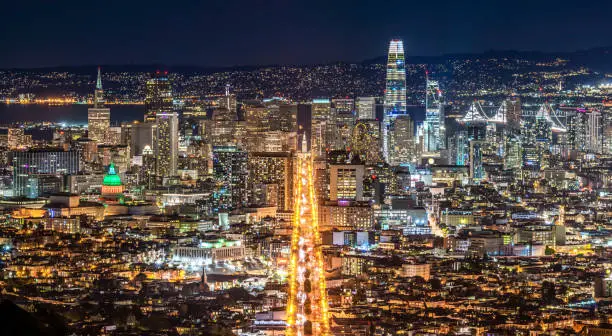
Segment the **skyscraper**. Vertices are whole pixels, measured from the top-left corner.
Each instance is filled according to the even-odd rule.
[[[328,148],[330,138],[333,134],[333,126],[335,125],[335,121],[332,115],[331,102],[329,99],[313,99],[312,103],[311,126],[311,151],[314,158],[323,156]]]
[[[293,193],[294,163],[295,158],[291,152],[254,152],[248,154],[249,189],[250,187],[250,203],[254,204],[274,206],[281,210],[289,210],[292,208],[294,195]]]
[[[237,209],[247,206],[248,202],[247,181],[248,183],[248,159],[247,152],[239,150],[234,146],[213,147],[213,164],[214,180],[217,187],[214,196],[218,201],[219,208],[223,210]]]
[[[414,125],[412,119],[408,114],[397,116],[390,126],[389,131],[389,138],[390,150],[393,154],[388,162],[391,166],[399,166],[399,165],[411,162],[415,159],[414,154]]]
[[[154,78],[150,79],[146,85],[146,95],[145,106],[146,108],[145,121],[154,121],[156,125],[155,132],[155,136],[153,149],[156,163],[155,173],[158,179],[176,175],[178,151],[178,114],[173,108],[172,85],[166,73],[157,72]]]
[[[332,99],[333,107],[333,114],[335,121],[335,125],[334,138],[331,144],[331,149],[335,150],[340,149],[346,149],[350,144],[352,129],[355,123],[356,118],[355,115],[355,100],[347,98],[343,98],[341,99]]]
[[[154,144],[154,151],[156,159],[156,175],[159,177],[175,176],[177,170],[178,148],[178,114],[175,112],[158,112],[156,115],[156,136]]]
[[[375,164],[381,161],[382,155],[381,156],[380,135],[380,124],[379,120],[365,119],[358,120],[353,128],[351,143],[351,151],[359,156],[368,164]]]
[[[146,84],[145,111],[145,121],[155,121],[157,112],[166,113],[173,110],[172,86],[166,72],[157,71],[154,77],[148,80]]]
[[[406,82],[405,61],[403,41],[398,39],[392,39],[389,46],[387,69],[385,96],[384,103],[385,107],[383,125],[383,156],[387,162],[395,162],[395,154],[390,145],[390,137],[389,133],[397,116],[406,114]]]
[[[434,152],[445,148],[446,136],[445,131],[443,98],[438,81],[428,79],[430,74],[426,73],[426,118],[424,124],[424,146],[423,150],[426,152]]]
[[[60,149],[48,149],[44,150],[35,150],[11,152],[13,167],[13,196],[23,196],[31,198],[35,198],[45,193],[45,187],[42,182],[46,177],[61,177],[64,175],[75,174],[80,171],[80,153],[77,151],[64,151]]]
[[[506,113],[507,128],[508,132],[514,135],[520,134],[520,132],[522,113],[521,102],[519,98],[513,95],[512,97],[504,101]]]
[[[602,113],[596,110],[594,110],[587,113],[586,131],[587,133],[586,137],[587,141],[587,151],[594,153],[603,153],[603,136],[602,117]]]
[[[477,182],[484,178],[483,159],[483,147],[487,144],[483,141],[473,140],[470,143],[469,163],[470,169],[470,177],[473,182]]]
[[[95,91],[94,92],[94,106],[88,109],[88,137],[100,144],[106,144],[108,141],[110,125],[110,108],[104,108],[104,101],[101,77],[101,70],[98,66],[98,72]]]
[[[376,97],[358,97],[355,104],[357,117],[359,119],[376,119]]]

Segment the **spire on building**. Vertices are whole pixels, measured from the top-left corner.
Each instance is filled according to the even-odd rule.
[[[94,93],[94,108],[102,108],[104,104],[103,90],[102,86],[101,73],[101,69],[102,68],[98,67],[98,72],[97,76],[96,87]]]
[[[96,90],[102,90],[103,88],[102,89],[101,72],[101,68],[99,65],[98,70],[96,85]]]

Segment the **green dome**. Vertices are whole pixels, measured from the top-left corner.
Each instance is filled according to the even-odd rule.
[[[117,175],[114,164],[112,162],[109,167],[108,173],[104,176],[103,183],[104,186],[121,186],[122,184],[120,177]]]

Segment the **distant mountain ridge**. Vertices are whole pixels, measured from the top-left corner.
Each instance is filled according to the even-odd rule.
[[[480,53],[454,53],[435,56],[418,56],[406,55],[406,64],[442,64],[454,60],[465,60],[470,59],[493,58],[525,59],[535,61],[550,61],[560,58],[569,60],[571,65],[588,67],[598,71],[612,71],[612,46],[592,48],[570,52],[550,52],[506,50],[490,50]],[[258,69],[274,67],[306,67],[326,64],[304,64],[300,65],[282,64],[258,65],[246,65],[219,67],[188,65],[144,64],[121,64],[119,65],[100,65],[106,72],[144,72],[167,71],[177,73],[201,73],[206,74],[230,71],[252,71]],[[1,69],[5,71],[48,72],[57,71],[90,74],[97,65],[81,65],[77,66],[65,66],[30,68],[11,68]],[[361,64],[365,65],[378,64],[385,64],[388,56],[384,55],[358,62],[333,62],[328,64]]]

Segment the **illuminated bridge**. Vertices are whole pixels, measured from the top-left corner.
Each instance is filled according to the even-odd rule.
[[[318,225],[317,205],[315,199],[313,179],[312,161],[309,153],[300,153],[297,164],[297,177],[295,181],[295,211],[291,244],[291,249],[288,290],[287,317],[287,326],[286,335],[292,336],[313,335],[330,335],[328,306],[323,262]]]
[[[498,107],[488,106],[483,106],[479,101],[474,101],[467,112],[459,121],[463,123],[479,122],[483,122],[499,124],[506,124],[507,120],[507,107],[505,103]],[[567,132],[567,127],[560,119],[565,117],[565,113],[562,111],[554,109],[550,104],[545,103],[540,106],[537,112],[533,113],[526,111],[522,111],[521,117],[537,117],[544,118],[551,126],[553,132]]]

